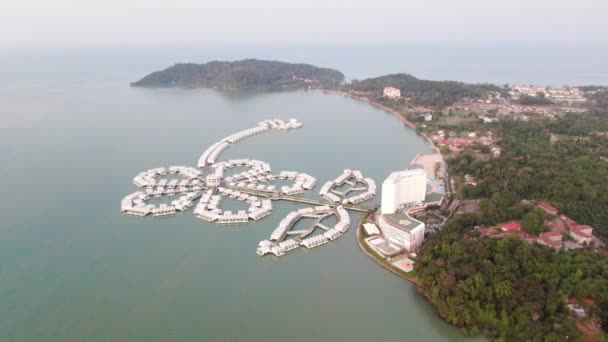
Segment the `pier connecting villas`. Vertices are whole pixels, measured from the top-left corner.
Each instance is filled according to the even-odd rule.
[[[220,224],[242,224],[252,220],[257,221],[271,214],[273,201],[284,200],[308,204],[315,206],[300,209],[288,214],[275,229],[268,240],[261,241],[257,249],[259,255],[272,254],[278,257],[298,247],[311,248],[319,246],[337,238],[346,232],[352,223],[347,209],[366,212],[370,209],[358,205],[376,196],[376,185],[373,179],[364,177],[361,171],[347,169],[333,181],[328,181],[320,190],[321,199],[313,199],[297,196],[316,187],[317,179],[313,176],[295,171],[282,171],[274,174],[269,164],[260,160],[240,159],[217,161],[226,149],[248,137],[272,130],[285,131],[301,128],[302,124],[294,119],[287,120],[274,119],[263,121],[254,127],[230,135],[213,144],[203,152],[198,161],[198,168],[183,166],[159,167],[142,172],[133,178],[133,182],[140,190],[126,196],[121,200],[121,211],[134,216],[164,216],[187,210],[195,205],[194,214],[199,219]],[[248,205],[247,209],[234,212],[221,209],[221,201],[230,198]],[[306,218],[314,220],[306,229],[295,230],[298,221]],[[152,198],[175,197],[170,203],[150,204]],[[243,171],[235,173],[235,168]]]

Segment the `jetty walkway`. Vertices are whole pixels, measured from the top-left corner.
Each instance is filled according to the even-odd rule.
[[[240,192],[247,193],[260,197],[267,198],[274,200],[284,200],[298,203],[309,204],[317,206],[327,205],[332,206],[337,205],[333,202],[328,201],[324,199],[313,199],[296,196],[284,195],[277,191],[261,190],[238,187],[224,186],[227,188],[240,191]],[[370,212],[373,209],[362,206],[354,205],[344,205],[345,210],[346,209],[364,213]]]

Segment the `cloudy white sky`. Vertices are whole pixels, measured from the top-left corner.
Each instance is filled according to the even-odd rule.
[[[360,43],[379,42],[383,43],[454,42],[482,43],[491,41],[508,42],[579,43],[608,44],[608,0],[330,0],[304,0],[300,1],[280,0],[176,0],[169,1],[149,0],[0,0],[0,46],[95,45],[144,45],[226,43],[230,44],[289,43],[295,44],[324,43]]]

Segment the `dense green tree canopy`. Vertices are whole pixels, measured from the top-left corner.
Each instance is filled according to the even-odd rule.
[[[524,215],[521,224],[522,229],[528,233],[533,234],[538,234],[546,230],[544,224],[545,220],[545,216],[543,212],[539,210],[534,210]]]
[[[521,204],[523,199],[546,200],[558,206],[561,212],[582,223],[592,224],[601,237],[608,237],[608,163],[608,105],[603,108],[599,101],[587,114],[569,114],[555,120],[543,120],[526,123],[503,120],[492,128],[502,150],[501,156],[496,158],[480,158],[470,149],[448,159],[449,173],[458,179],[468,174],[479,180],[476,186],[468,185],[461,187],[459,195],[468,198],[481,198],[479,213],[457,215],[438,233],[432,234],[422,246],[415,269],[419,282],[419,289],[436,307],[442,317],[470,333],[482,332],[503,341],[544,341],[581,340],[572,315],[566,305],[568,298],[591,299],[590,314],[602,322],[603,330],[608,330],[608,255],[590,248],[575,251],[555,250],[548,247],[527,243],[516,238],[498,238],[482,237],[472,228],[476,225],[490,225],[512,219],[522,219],[522,229],[534,234],[544,231],[545,213],[528,205]]]
[[[471,333],[481,332],[496,338],[519,341],[528,340],[541,341],[555,333],[562,338],[569,336],[571,340],[578,340],[578,334],[566,305],[566,299],[571,297],[592,299],[601,304],[608,298],[608,256],[589,249],[575,252],[567,251],[556,252],[548,247],[527,244],[517,239],[476,238],[469,233],[474,225],[479,223],[479,216],[471,214],[461,214],[452,219],[442,231],[429,237],[421,249],[415,269],[419,282],[419,289],[437,309],[441,317]],[[606,308],[597,307],[601,317],[606,317]]]
[[[149,87],[164,87],[171,86],[194,87],[203,87],[223,89],[250,90],[265,90],[280,89],[286,87],[291,88],[309,85],[300,79],[318,80],[313,85],[329,87],[335,85],[339,85],[344,79],[344,75],[337,70],[321,68],[306,64],[296,64],[274,61],[268,61],[251,59],[229,62],[215,61],[203,64],[188,63],[184,64],[177,64],[166,69],[149,74],[139,81],[132,83],[132,86]]]
[[[346,89],[358,91],[371,92],[377,95],[382,94],[384,87],[391,86],[400,89],[402,97],[411,98],[411,103],[415,105],[425,105],[441,107],[450,105],[457,101],[467,98],[486,98],[490,91],[498,92],[508,97],[506,89],[494,85],[486,84],[468,84],[460,82],[450,81],[438,81],[422,80],[408,74],[391,74],[388,75],[352,82]]]
[[[502,121],[495,129],[502,151],[501,157],[485,159],[475,158],[469,151],[448,160],[450,174],[457,176],[469,174],[478,179],[478,185],[464,188],[462,195],[469,198],[491,198],[496,194],[510,193],[521,199],[547,200],[579,222],[593,225],[601,236],[608,237],[608,192],[606,187],[608,179],[608,137],[596,133],[608,131],[608,115],[594,113],[586,115],[573,114],[554,121],[542,121],[526,123],[511,121]],[[505,212],[507,207],[495,204],[484,207],[488,210],[499,211],[493,216],[489,214],[485,216],[489,224],[508,216]],[[550,134],[558,135],[558,141],[551,143]]]

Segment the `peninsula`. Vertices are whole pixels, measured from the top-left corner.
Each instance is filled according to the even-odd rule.
[[[223,90],[274,90],[303,88],[311,85],[325,87],[339,84],[344,81],[344,75],[339,71],[327,68],[321,68],[307,64],[301,64],[251,59],[230,62],[224,61],[214,61],[203,64],[186,63],[176,64],[164,70],[154,72],[135,82],[130,85],[134,87],[170,87],[174,86],[192,88],[211,88]]]

